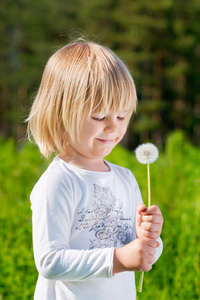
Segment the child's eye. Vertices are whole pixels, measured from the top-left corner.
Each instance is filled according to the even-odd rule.
[[[92,117],[93,120],[98,121],[102,121],[106,118],[104,117]]]
[[[126,118],[123,116],[118,116],[117,119],[120,120],[124,120]]]

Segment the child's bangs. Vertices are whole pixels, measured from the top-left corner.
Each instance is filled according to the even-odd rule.
[[[91,113],[95,111],[95,112],[100,113],[98,112],[105,113],[112,112],[117,113],[130,112],[130,115],[136,107],[136,93],[134,83],[130,75],[128,74],[119,74],[118,72],[117,77],[111,76],[105,79],[95,96],[95,99],[93,99],[93,105]]]
[[[130,115],[136,107],[136,103],[137,99],[134,82],[127,68],[123,62],[110,50],[106,48],[90,43],[89,46],[89,51],[87,63],[83,70],[88,71],[86,76],[81,75],[84,80],[87,84],[87,90],[85,94],[84,103],[84,108],[80,106],[81,114],[82,114],[84,109],[84,114],[89,117],[93,112],[101,113],[118,112],[116,113],[129,112],[130,110]]]

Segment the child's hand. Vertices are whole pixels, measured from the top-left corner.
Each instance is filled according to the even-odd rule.
[[[147,238],[139,238],[135,240],[134,240],[125,246],[114,250],[113,269],[113,274],[125,271],[144,271],[146,272],[152,269],[152,265],[155,260],[154,256],[156,252],[156,248],[160,245],[159,244],[156,240]]]
[[[163,219],[162,214],[159,208],[159,207],[154,205],[147,208],[144,204],[140,203],[137,208],[136,221],[136,229],[137,237],[142,238],[146,238],[155,239],[159,238],[160,235],[162,230],[163,223]]]

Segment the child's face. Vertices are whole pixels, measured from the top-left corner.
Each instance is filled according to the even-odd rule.
[[[127,122],[128,124],[127,116],[127,112],[121,113],[110,113],[106,114],[102,113],[93,113],[83,124],[78,141],[74,144],[70,144],[78,155],[86,158],[93,159],[97,159],[102,158],[108,155],[116,145],[120,142],[124,135],[127,129]]]

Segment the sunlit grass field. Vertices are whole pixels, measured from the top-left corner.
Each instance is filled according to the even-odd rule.
[[[159,159],[151,166],[151,183],[152,203],[160,206],[164,217],[164,225],[162,235],[164,246],[163,254],[150,272],[144,274],[143,293],[138,293],[138,299],[147,300],[155,299],[164,300],[186,300],[200,299],[200,166],[200,149],[192,146],[180,131],[170,135],[166,143],[165,153],[160,153]],[[29,143],[25,144],[20,150],[17,151],[13,140],[5,141],[1,139],[0,144],[0,300],[17,300],[32,299],[37,278],[37,271],[35,267],[32,249],[31,222],[31,212],[29,198],[31,190],[38,179],[50,162],[43,159],[37,148]],[[146,166],[138,163],[133,153],[118,146],[106,159],[112,162],[131,169],[139,184],[144,201],[147,205],[147,189]],[[136,274],[137,288],[139,283],[139,273]]]

